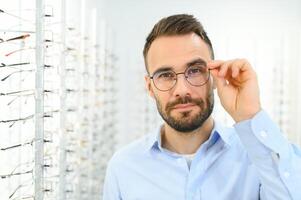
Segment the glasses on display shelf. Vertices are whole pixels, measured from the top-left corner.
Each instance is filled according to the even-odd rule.
[[[21,199],[28,199],[34,197],[30,195],[30,196],[23,197],[21,198],[19,197],[13,198],[18,191],[25,187],[32,186],[34,185],[33,180],[30,179],[30,180],[26,182],[30,182],[29,184],[25,182],[26,183],[20,184],[18,185],[9,196],[8,199],[14,199],[12,200]]]
[[[10,92],[4,93],[0,93],[0,96],[5,96],[10,95],[8,96],[12,95],[11,96],[17,95],[21,95],[19,94],[25,93],[26,96],[26,92],[31,92],[35,90],[31,89],[28,89],[26,90],[21,90]]]
[[[22,95],[34,95],[35,90],[33,89],[27,89],[25,90],[21,90],[10,92],[4,93],[0,93],[0,96],[14,96],[19,95],[17,96]],[[44,89],[43,92],[45,94],[50,93],[54,93],[58,91],[54,90],[50,90]],[[32,92],[30,93],[27,92]]]
[[[35,69],[30,69],[28,70],[21,70],[15,71],[2,78],[1,81],[5,81],[6,80],[13,75],[16,74],[27,72],[27,73],[35,71]]]
[[[21,49],[14,50],[8,53],[4,54],[5,57],[11,57],[9,56],[14,55],[19,52],[23,53],[24,51],[29,50],[34,50],[37,48],[34,46],[27,46],[29,47],[19,48]],[[47,48],[48,50],[51,46],[50,47],[49,43],[44,43],[44,48],[46,52],[47,55]],[[51,43],[53,43],[52,41]]]
[[[16,63],[10,64],[0,63],[0,68],[6,68],[6,67],[8,68],[19,69],[14,67],[16,66],[29,65],[33,63],[27,62],[19,62],[21,63]]]
[[[9,73],[9,74],[1,79],[1,81],[5,81],[13,75],[16,74],[21,74],[25,73],[27,74],[23,77],[22,78],[19,82],[21,83],[24,82],[31,74],[33,77],[34,73],[31,73],[36,71],[36,69],[27,69],[25,70],[20,70]],[[44,65],[44,68],[47,69],[54,68],[54,66],[50,65]],[[45,81],[46,83],[46,80]]]
[[[31,20],[29,20],[19,16],[13,13],[15,12],[11,11],[8,11],[4,9],[0,9],[0,14],[5,14],[12,17],[17,19],[21,21],[33,23],[35,23]],[[48,5],[47,4],[44,8],[44,17],[53,17],[53,7]],[[34,15],[34,12],[37,10],[33,9],[20,9],[15,11],[16,12],[25,11],[32,12]]]
[[[0,14],[4,14],[8,16],[10,16],[24,22],[34,23],[32,22],[34,21],[26,19],[19,16],[13,13],[8,12],[2,9],[0,9]]]
[[[37,48],[33,47],[27,47],[19,49],[18,49],[5,54],[4,56],[8,57],[15,54],[19,52],[22,52],[28,50],[34,50]]]
[[[72,73],[76,72],[76,69],[74,68],[68,67],[70,68],[65,68],[65,70],[66,72],[71,74]]]
[[[16,63],[10,64],[0,63],[0,68],[8,68],[17,69],[21,69],[19,68],[14,66],[32,65],[36,63],[26,62],[19,62],[21,63]],[[53,65],[49,65],[45,64],[44,67],[45,68],[50,68],[54,67]]]
[[[9,126],[10,129],[16,122],[22,122],[24,123],[29,120],[34,118],[35,114],[32,114],[25,117],[22,117],[14,119],[2,120],[0,120],[0,123],[12,123]],[[56,113],[60,111],[58,110],[52,110],[54,111],[50,111],[44,112],[43,118],[52,117],[53,117],[53,113]]]
[[[108,87],[106,87],[99,89],[102,91],[100,92],[107,93],[117,93],[117,91],[118,91],[116,87],[112,86]]]
[[[51,197],[51,195],[50,194],[54,191],[53,187],[54,188],[53,184],[54,185],[53,181],[45,181],[44,184],[44,191],[43,192],[45,193],[45,197]]]
[[[21,90],[12,92],[4,93],[0,93],[0,96],[12,96],[15,97],[6,104],[9,106],[13,104],[11,103],[13,103],[20,98],[25,98],[24,104],[27,104],[28,98],[32,96],[33,98],[35,94],[35,93],[33,89],[29,89],[27,90]],[[50,90],[46,90],[46,88],[43,92],[46,98],[48,97],[48,94],[54,93],[57,91]]]
[[[18,200],[22,199],[23,200],[23,199],[30,200],[34,200],[35,198],[35,196],[30,194],[28,195],[24,195],[20,197],[17,197],[11,200]]]
[[[73,185],[71,181],[67,184],[66,183],[65,189],[66,187],[65,192],[71,194],[69,193],[74,193],[75,189],[74,190],[75,186],[76,185]]]
[[[67,93],[74,93],[79,92],[79,90],[68,88],[65,90]]]
[[[1,49],[7,49],[7,51],[11,51],[12,48],[28,46],[31,46],[35,44],[35,38],[32,33],[22,33],[8,32],[10,33],[5,32],[1,32],[1,28],[0,30],[0,45]]]
[[[66,112],[70,113],[74,112],[77,112],[79,110],[75,107],[69,107],[71,108],[67,108],[66,111]]]
[[[28,101],[29,97],[33,96],[35,94],[33,93],[29,94],[23,95],[18,95],[7,103],[7,106],[9,106],[13,104],[17,99],[21,98],[25,98],[24,103],[26,105]]]
[[[11,68],[17,70],[5,71],[11,73],[2,77],[1,78],[9,84],[12,82],[9,80],[14,80],[19,77],[14,75],[24,72],[27,76],[27,73],[25,73],[35,69],[26,68],[21,66],[29,65],[35,63],[27,62],[19,62],[13,61],[9,62],[5,61],[0,64],[0,69]],[[7,104],[10,105],[18,99],[16,98],[34,96],[36,91],[34,90],[15,91],[4,93],[4,92],[0,94],[0,96],[12,96],[7,98],[11,101]],[[35,198],[34,195],[23,195],[29,192],[23,192],[24,186],[25,187],[32,184],[23,184],[25,183],[19,185],[16,189],[11,192],[9,199],[14,199]],[[1,150],[8,152],[13,149],[21,149],[25,146],[28,146],[33,148],[35,141],[30,141],[25,139],[24,142],[14,144],[13,141],[10,146],[2,146]],[[52,140],[43,139],[43,142],[48,144],[45,144],[44,158],[46,154],[47,155],[52,156],[56,154],[59,149],[55,148],[55,145]],[[0,43],[0,47],[6,45],[10,45],[14,41],[23,41],[20,33],[20,38],[14,37],[9,37],[13,35],[8,34],[4,36],[0,35],[1,38]],[[12,126],[16,123],[20,121],[24,123],[30,119],[34,118],[35,115],[29,115],[25,117],[15,118],[0,121],[0,123],[7,123]],[[10,58],[15,58],[17,52],[22,52],[28,48],[23,46],[29,46],[28,40],[26,38],[24,32],[24,43],[22,43],[23,47],[22,49],[16,50],[4,55]],[[50,44],[60,44],[60,42],[56,42],[56,38],[50,37],[52,36],[47,36],[43,43],[47,45],[47,52],[44,53],[48,53],[49,48]],[[54,191],[54,187],[53,182],[50,181],[49,183],[45,184],[43,192],[47,192],[51,193]],[[89,92],[87,91],[81,91],[81,89],[68,87],[64,92],[68,93],[67,94],[79,92]],[[72,113],[76,112],[77,108],[68,105],[65,111],[69,114],[73,115]],[[45,95],[54,93],[59,95],[62,91],[54,89],[52,90],[44,90]],[[43,114],[43,118],[48,118],[52,117],[58,119],[52,113],[46,112]],[[46,168],[55,167],[53,162],[49,162],[45,161],[44,164]],[[78,50],[73,50],[72,46],[68,46],[66,51],[77,53]],[[17,176],[18,173],[22,173],[27,174],[24,169],[16,172],[14,176]],[[45,65],[44,68],[50,68],[55,65]],[[72,155],[72,149],[67,145],[68,150]],[[5,53],[15,49],[7,48]],[[56,174],[52,176],[47,178],[58,177]],[[52,171],[49,171],[48,175],[52,175]],[[51,89],[56,87],[49,85]],[[26,54],[19,54],[24,57],[23,55],[28,55]],[[52,48],[49,52],[51,54],[52,52]],[[8,10],[4,11],[9,14]],[[49,76],[48,72],[45,76]],[[54,14],[48,15],[45,16],[51,16]],[[1,11],[4,13],[3,8]],[[9,40],[13,38],[15,40]],[[51,147],[45,147],[50,145]],[[57,56],[53,54],[52,56]],[[70,172],[72,170],[69,168]],[[32,180],[35,178],[33,176]],[[22,192],[17,192],[22,190]],[[48,124],[48,120],[46,120]],[[44,178],[46,178],[46,174]],[[0,17],[1,19],[1,12]],[[12,88],[9,89],[13,90]],[[40,141],[42,140],[35,140]]]
[[[26,170],[26,168],[33,168],[34,162],[34,160],[32,160],[22,163],[16,165],[13,170],[9,173],[4,175],[0,175],[1,178],[6,179],[4,178],[9,178],[13,176],[24,174],[26,174],[30,173],[31,170]],[[47,168],[52,166],[52,157],[47,157],[45,156],[43,167]],[[23,172],[16,172],[17,170],[20,171],[25,171]]]
[[[49,31],[48,31],[49,33],[45,35],[44,43],[46,51],[46,55],[47,53],[47,49],[51,49],[49,48],[53,46],[53,44],[61,44],[61,42],[57,42],[53,41],[53,33]],[[23,35],[4,40],[5,39],[0,38],[0,46],[2,42],[3,43],[12,41],[21,40],[24,42],[26,41],[24,40],[30,36],[30,34],[26,34],[24,35]],[[36,48],[32,46],[30,47],[26,47],[16,50],[13,51],[5,54],[6,58],[7,57],[17,52],[18,52],[30,49],[34,49]],[[30,43],[28,42],[24,43],[23,44],[23,45],[28,44]],[[61,54],[56,54],[59,55]]]
[[[1,148],[0,149],[2,151],[10,150],[15,148],[19,148],[27,145],[31,145],[31,146],[35,143],[33,142],[39,141],[41,140],[34,139],[28,142],[21,143],[9,146]],[[49,143],[53,141],[51,140],[43,139],[42,141],[45,143]]]
[[[17,176],[27,174],[32,174],[33,173],[33,169],[30,169],[32,170],[28,170],[23,172],[13,172],[8,174],[2,175],[0,175],[1,179],[11,178],[13,176]]]
[[[31,34],[25,34],[20,36],[7,39],[4,39],[0,38],[0,44],[3,43],[11,41],[19,40],[23,40],[31,36],[29,35]]]
[[[1,120],[0,123],[11,123],[9,126],[9,128],[13,127],[16,122],[21,122],[25,123],[27,121],[31,119],[33,119],[34,115],[30,115],[28,116],[19,118],[6,120]]]
[[[21,184],[18,184],[16,188],[12,191],[8,197],[8,199],[15,199],[13,200],[20,199],[26,199],[33,198],[34,200],[34,195],[30,194],[28,194],[22,197],[17,197],[13,198],[18,191],[25,187],[29,187],[31,190],[34,185],[34,181],[33,183],[34,177],[33,172],[31,172],[32,176],[32,178],[27,181],[25,181]],[[45,185],[43,191],[43,192],[47,193],[48,192],[52,192],[53,190],[53,183],[50,181],[46,181],[45,179]],[[49,177],[45,177],[46,180]],[[47,167],[45,164],[44,167]]]
[[[34,160],[29,161],[24,163],[21,163],[17,165],[14,168],[10,173],[2,175],[0,175],[1,179],[6,179],[16,176],[18,176],[26,174],[32,174],[33,170]],[[15,172],[18,170],[20,172]],[[31,169],[28,169],[29,168]]]

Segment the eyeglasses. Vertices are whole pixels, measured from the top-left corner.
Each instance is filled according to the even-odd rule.
[[[0,38],[0,43],[1,43],[17,40],[22,40],[30,36],[30,34],[25,34],[20,36],[7,39],[4,39]]]
[[[10,150],[13,149],[24,146],[29,145],[31,145],[32,146],[34,142],[39,141],[34,139],[33,140],[26,142],[13,145],[1,148],[0,149],[2,151]],[[51,140],[43,139],[42,141],[45,143],[52,142]]]
[[[30,20],[22,18],[19,16],[13,13],[8,12],[2,9],[0,9],[0,13],[3,13],[14,18],[16,18],[21,21],[24,21],[34,23]],[[44,9],[44,13],[45,11],[44,17],[52,17],[53,15],[53,10],[52,6],[45,6]],[[35,10],[30,10],[33,11]]]
[[[3,81],[4,81],[10,77],[14,74],[16,74],[24,72],[32,72],[36,70],[34,69],[31,69],[27,70],[21,70],[15,71],[9,74],[0,80]]]
[[[177,73],[170,69],[163,69],[158,71],[153,74],[154,75],[149,77],[152,79],[155,86],[158,90],[163,91],[167,91],[172,89],[176,84],[178,79],[177,80],[177,75],[182,74],[183,74],[188,83],[193,86],[201,86],[206,84],[209,79],[210,75],[209,69],[206,67],[206,63],[205,62],[201,62],[188,67],[184,72]]]
[[[9,196],[8,199],[15,199],[17,198],[13,198],[11,197],[15,197],[14,196],[17,192],[18,191],[22,188],[25,187],[32,186],[33,185],[33,181],[30,180],[30,184],[21,184],[17,186]],[[33,196],[31,195],[29,196],[27,196],[23,198],[22,199],[26,198],[24,199],[30,198]]]
[[[27,65],[32,64],[29,62],[19,62],[21,63],[16,63],[10,64],[0,63],[0,68],[6,68],[4,67],[14,68],[15,70],[14,66]]]
[[[4,120],[0,120],[0,123],[12,123],[9,126],[10,129],[16,122],[21,122],[25,123],[26,121],[34,118],[35,114],[32,114],[25,117],[23,117],[12,119]],[[52,117],[54,113],[58,113],[60,111],[58,110],[54,110],[50,111],[44,112],[43,118],[45,118]]]

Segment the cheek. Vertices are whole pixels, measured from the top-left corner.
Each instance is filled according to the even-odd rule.
[[[157,104],[159,103],[163,110],[164,109],[165,109],[166,104],[168,103],[168,99],[169,99],[168,95],[164,93],[165,94],[161,94],[155,93],[154,94]]]
[[[196,88],[195,92],[194,90],[195,98],[193,95],[192,98],[203,99],[204,99],[208,96],[210,89],[209,85],[204,85],[206,86],[203,86]]]
[[[191,97],[194,99],[202,99],[205,103],[207,107],[207,101],[208,97],[212,95],[213,91],[212,86],[211,84],[207,84],[207,85],[202,86],[196,90],[195,90],[194,94],[196,95]]]

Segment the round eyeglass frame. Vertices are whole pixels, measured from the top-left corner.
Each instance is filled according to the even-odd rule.
[[[149,76],[151,80],[152,78],[154,85],[158,90],[163,91],[168,91],[175,87],[175,84],[176,86],[178,80],[177,76],[180,74],[183,74],[185,78],[185,79],[190,85],[198,87],[205,85],[208,81],[210,77],[210,70],[208,69],[207,68],[208,72],[208,77],[207,77],[205,82],[201,84],[196,85],[191,83],[188,79],[188,78],[189,77],[184,74],[188,71],[189,67],[183,72],[181,72],[177,73],[172,70],[171,70],[176,76],[175,82],[174,82],[173,86],[168,89],[164,90],[158,88],[154,80],[154,76],[156,73],[151,76]]]

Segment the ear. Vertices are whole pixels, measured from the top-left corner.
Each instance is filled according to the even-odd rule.
[[[145,78],[145,86],[147,91],[152,98],[154,98],[154,94],[151,84],[151,80],[149,76],[145,75],[144,80]]]

